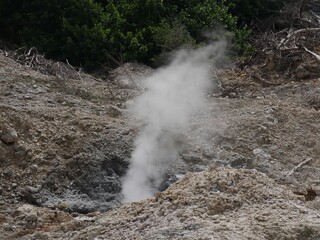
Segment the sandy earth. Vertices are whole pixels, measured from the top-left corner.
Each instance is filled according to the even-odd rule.
[[[108,78],[112,84],[85,74],[81,80],[63,80],[41,74],[0,55],[0,167],[0,239],[311,239],[320,239],[320,115],[320,79],[285,79],[273,72],[266,72],[259,66],[242,69],[232,69],[218,74],[217,87],[208,94],[206,107],[191,120],[191,128],[181,136],[187,147],[181,154],[167,180],[177,175],[183,176],[166,190],[147,200],[132,204],[120,205],[120,179],[126,170],[135,137],[141,124],[134,121],[127,107],[143,89],[139,84],[139,77],[153,71],[138,64],[128,64],[121,67]],[[306,160],[306,164],[290,172],[296,166]],[[255,76],[264,75],[263,81]]]

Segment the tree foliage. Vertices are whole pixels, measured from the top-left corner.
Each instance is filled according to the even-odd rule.
[[[274,14],[282,8],[286,2],[292,1],[296,1],[294,0],[226,0],[227,4],[229,4],[230,8],[230,12],[238,17],[239,21],[237,22],[240,24],[249,24],[249,25],[253,22],[257,20],[262,20],[262,19]]]
[[[251,18],[250,12],[270,7],[262,2],[274,2],[271,0],[267,1],[213,0],[74,0],[1,0],[0,5],[0,38],[8,42],[28,46],[35,46],[49,57],[63,60],[67,59],[75,65],[81,65],[89,69],[97,67],[99,63],[112,65],[113,61],[125,61],[136,60],[150,63],[155,57],[164,51],[170,50],[185,44],[197,44],[205,40],[203,36],[204,31],[209,31],[217,27],[221,27],[234,33],[236,46],[241,49],[245,49],[248,30],[241,28],[237,25],[238,15],[244,22]]]

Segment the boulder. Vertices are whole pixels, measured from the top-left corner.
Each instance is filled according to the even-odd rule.
[[[17,141],[18,137],[18,135],[15,129],[8,124],[4,124],[2,127],[2,131],[0,133],[0,138],[4,143],[9,144],[13,144]]]

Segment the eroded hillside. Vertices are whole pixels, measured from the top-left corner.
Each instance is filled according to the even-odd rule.
[[[191,127],[179,137],[185,146],[176,162],[166,170],[166,178],[161,187],[165,189],[174,182],[168,189],[147,200],[120,206],[121,179],[128,166],[134,140],[143,124],[134,120],[130,108],[136,96],[145,90],[139,83],[141,77],[150,74],[153,70],[137,64],[127,64],[119,68],[105,81],[84,74],[78,79],[65,79],[43,75],[0,54],[0,125],[1,129],[0,154],[0,235],[5,239],[316,239],[320,238],[320,159],[320,82],[319,78],[300,79],[296,78],[287,79],[271,71],[267,72],[259,66],[242,69],[235,68],[219,73],[208,96],[205,108],[191,120]]]

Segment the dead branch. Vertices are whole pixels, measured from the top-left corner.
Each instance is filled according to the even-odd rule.
[[[254,74],[250,76],[252,80],[262,85],[262,87],[268,87],[282,85],[279,83],[275,83],[269,82],[256,74]]]
[[[316,18],[319,23],[320,20],[320,16],[316,14],[316,13],[311,10],[309,11],[313,16],[314,17]]]
[[[288,35],[280,41],[280,43],[277,47],[277,49],[281,49],[282,48],[292,40],[298,36],[304,34],[309,33],[320,32],[320,28],[304,28],[306,29],[301,29],[294,31],[291,28],[289,31]]]
[[[312,27],[314,28],[319,27],[319,24],[315,23],[305,19],[298,17],[297,18],[293,19],[298,21],[302,23],[301,24],[307,28],[312,28]]]
[[[310,158],[307,158],[307,159],[296,166],[288,173],[288,176],[290,176],[297,171],[303,166],[307,164],[314,159]]]
[[[38,54],[38,52],[36,48],[35,47],[31,47],[28,52],[27,54],[24,54],[28,57],[32,55],[34,56],[34,55]]]
[[[36,57],[36,55],[33,55],[31,60],[28,66],[31,67]]]
[[[111,84],[110,81],[107,81],[107,88],[110,94],[112,99],[115,99],[115,96],[111,88]],[[110,73],[112,70],[113,69],[99,62],[97,63],[104,68],[107,72],[108,73]]]
[[[26,47],[22,47],[14,51],[1,51],[5,56],[11,58],[20,64],[28,67],[43,74],[48,75],[52,75],[57,77],[60,79],[66,79],[70,78],[77,79],[82,79],[81,73],[81,67],[78,72],[75,67],[74,67],[67,61],[66,63],[58,62],[48,59],[46,59],[43,55],[39,54],[37,48],[33,47],[27,50]]]
[[[78,75],[81,80],[82,80],[82,77],[80,73],[81,69],[78,70],[80,71],[76,71],[74,67],[68,62],[68,59],[66,59],[66,61],[69,67],[71,67],[71,69],[75,71]]]
[[[257,96],[253,95],[257,92],[260,92],[262,94],[263,98],[266,98],[265,93],[261,90],[258,89],[254,90],[252,93],[251,91],[251,95],[248,97],[253,98]]]
[[[140,89],[140,87],[136,82],[133,77],[132,75],[131,77],[131,75],[125,67],[124,70],[129,80],[132,81],[137,88]]]
[[[227,88],[221,87],[220,90],[221,88],[221,92],[217,94],[212,94],[211,96],[216,98],[220,97],[224,98],[226,97],[233,98],[237,98],[238,96],[238,86],[233,86],[229,87],[225,87]]]
[[[288,27],[287,29],[286,27],[285,29],[283,29],[273,34],[277,35],[285,33],[289,31]]]
[[[304,46],[305,51],[309,53],[316,58],[316,59],[320,64],[320,55],[317,54],[311,51],[305,47]]]

